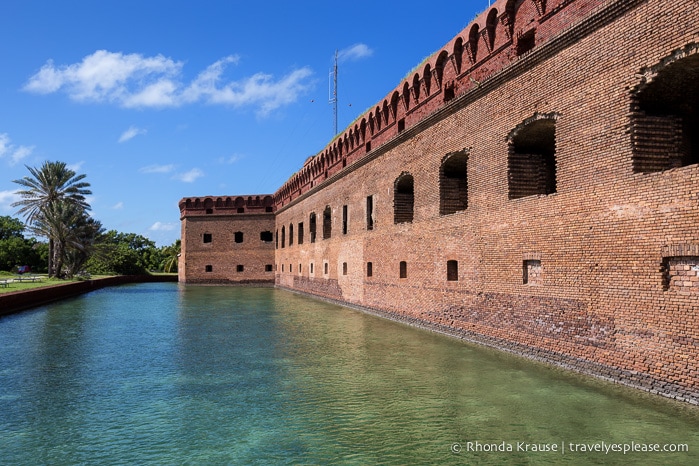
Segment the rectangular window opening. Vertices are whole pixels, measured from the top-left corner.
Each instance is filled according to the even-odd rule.
[[[450,260],[448,261],[447,262],[447,280],[450,281],[458,281],[458,261],[454,260]]]
[[[543,282],[541,260],[531,259],[533,260],[523,260],[523,284],[530,285],[541,285]]]
[[[342,212],[342,232],[343,234],[347,234],[348,230],[348,207],[347,205],[343,205]]]
[[[699,292],[699,256],[673,256],[663,258],[662,268],[663,278],[663,291]]]

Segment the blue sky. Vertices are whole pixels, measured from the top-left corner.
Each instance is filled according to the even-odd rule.
[[[338,89],[338,127],[340,131],[360,114],[384,98],[415,67],[465,28],[478,13],[488,8],[488,2],[362,1],[252,1],[68,0],[64,1],[2,0],[0,14],[0,215],[16,215],[10,204],[17,200],[14,180],[29,175],[25,165],[38,166],[46,160],[65,162],[77,172],[86,174],[94,194],[89,198],[93,215],[108,229],[144,235],[160,245],[170,244],[180,236],[178,200],[188,196],[272,193],[301,166],[306,158],[321,151],[333,136],[333,113],[327,84],[335,50],[340,50]]]

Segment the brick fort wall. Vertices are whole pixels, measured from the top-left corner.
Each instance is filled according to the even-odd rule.
[[[268,228],[274,232],[274,242],[253,247],[273,264],[275,285],[365,309],[401,321],[430,328],[693,403],[699,403],[699,28],[698,1],[662,2],[658,0],[499,0],[414,71],[379,103],[311,159],[274,194]],[[207,230],[235,231],[236,219],[213,213],[196,217],[182,204],[184,281],[236,281],[221,255],[207,255],[201,236]],[[207,260],[222,273],[199,271]]]

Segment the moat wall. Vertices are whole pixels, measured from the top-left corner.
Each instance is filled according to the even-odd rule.
[[[393,318],[590,373],[685,401],[699,403],[699,154],[697,106],[699,102],[699,10],[697,1],[529,1],[497,3],[461,33],[412,77],[374,110],[308,163],[274,195],[274,278],[277,286],[348,304]],[[185,240],[191,215],[181,205]],[[215,213],[208,220],[225,228]],[[478,53],[467,59],[475,42]]]
[[[82,294],[109,286],[115,286],[132,283],[161,282],[177,282],[177,277],[173,275],[121,275],[117,276],[75,282],[63,283],[19,291],[9,292],[0,294],[0,316],[17,312]]]

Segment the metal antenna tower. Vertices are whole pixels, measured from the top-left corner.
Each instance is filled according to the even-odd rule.
[[[333,136],[337,135],[338,131],[337,126],[338,117],[337,116],[337,104],[338,100],[337,95],[338,62],[338,52],[336,49],[334,59],[334,65],[329,75],[329,103],[333,104],[333,108],[334,128]]]

